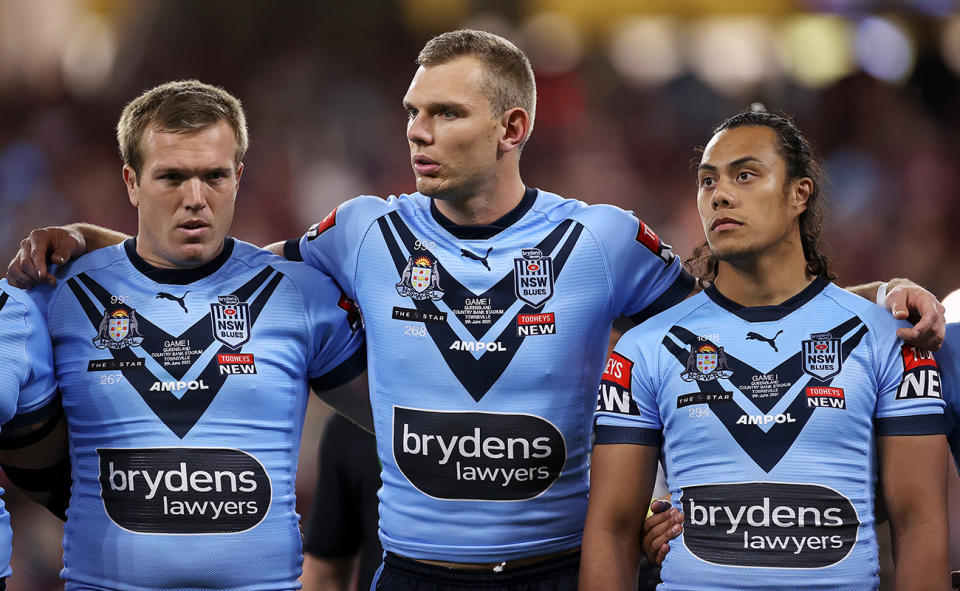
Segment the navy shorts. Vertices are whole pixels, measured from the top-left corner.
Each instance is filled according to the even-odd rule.
[[[577,591],[580,557],[579,552],[562,555],[529,565],[506,569],[502,572],[449,569],[445,567],[426,564],[388,552],[385,557],[383,566],[375,586],[376,591],[463,591],[467,590],[488,591]]]

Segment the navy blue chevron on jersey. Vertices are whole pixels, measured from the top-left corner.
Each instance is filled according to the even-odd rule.
[[[44,319],[37,305],[25,292],[10,286],[4,278],[0,283],[0,369],[0,425],[11,426],[12,420],[21,425],[40,423],[52,417],[60,409],[55,397],[57,388],[53,364],[52,350]],[[9,515],[0,499],[0,578],[11,576],[10,562],[12,535]]]
[[[934,355],[940,371],[942,381],[943,393],[946,404],[946,413],[948,440],[959,473],[960,471],[960,323],[951,323],[946,326],[946,339],[941,349]]]
[[[884,309],[817,278],[806,289],[781,305],[747,308],[729,301],[712,287],[626,333],[617,345],[602,379],[595,422],[596,443],[660,445],[672,501],[686,516],[683,534],[673,541],[662,570],[663,589],[802,589],[861,590],[878,586],[878,565],[873,513],[876,467],[875,436],[944,433],[943,404],[936,366],[929,355],[905,345],[894,336],[899,325]]]
[[[136,254],[134,240],[90,253],[58,271],[58,286],[41,290],[68,422],[73,476],[72,495],[63,539],[66,589],[193,589],[270,590],[295,588],[300,571],[301,542],[294,502],[296,465],[309,384],[318,389],[338,386],[363,371],[362,333],[351,328],[346,309],[338,305],[343,294],[328,277],[306,266],[288,262],[254,246],[228,238],[219,257],[193,270],[154,269]]]
[[[611,206],[591,206],[531,188],[514,210],[490,226],[457,226],[442,216],[428,197],[417,194],[382,199],[368,196],[347,201],[299,240],[287,242],[287,256],[298,257],[330,274],[361,307],[366,325],[372,397],[383,483],[380,499],[381,538],[385,549],[408,557],[463,562],[489,562],[561,551],[579,546],[586,506],[590,422],[612,321],[623,314],[644,318],[686,297],[693,285],[668,246],[632,214]]]

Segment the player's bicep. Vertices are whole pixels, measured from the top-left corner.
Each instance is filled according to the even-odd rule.
[[[656,479],[659,446],[626,444],[601,444],[594,446],[591,463],[588,520],[593,527],[622,533],[639,541],[643,521]]]

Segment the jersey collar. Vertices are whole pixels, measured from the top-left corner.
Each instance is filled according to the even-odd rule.
[[[430,212],[435,221],[448,232],[457,238],[466,240],[477,239],[489,239],[518,221],[530,210],[536,200],[538,190],[534,188],[527,188],[521,201],[515,208],[502,217],[488,225],[458,225],[443,215],[436,206],[435,200],[431,198]]]
[[[811,300],[829,285],[829,281],[818,276],[806,287],[800,292],[778,305],[747,307],[739,304],[725,297],[716,289],[715,285],[711,285],[704,290],[708,297],[719,306],[748,322],[763,322],[779,320],[798,309]]]
[[[230,237],[225,238],[223,249],[214,259],[198,267],[187,269],[171,269],[154,267],[136,253],[136,237],[124,240],[124,249],[130,261],[136,269],[148,278],[160,284],[183,285],[189,284],[204,278],[216,272],[230,257],[235,245],[234,239]]]

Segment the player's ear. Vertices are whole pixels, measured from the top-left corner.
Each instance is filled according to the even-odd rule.
[[[135,207],[139,207],[139,199],[137,194],[138,182],[136,173],[130,165],[124,165],[122,171],[122,176],[128,192],[128,197],[131,204]]]
[[[499,149],[503,152],[509,152],[518,148],[528,136],[532,126],[532,121],[529,115],[523,108],[515,107],[504,112],[501,118],[502,131],[499,143]]]
[[[812,195],[814,188],[813,180],[808,177],[804,177],[794,181],[792,185],[791,198],[791,204],[798,209],[798,214],[806,210],[809,200]]]

